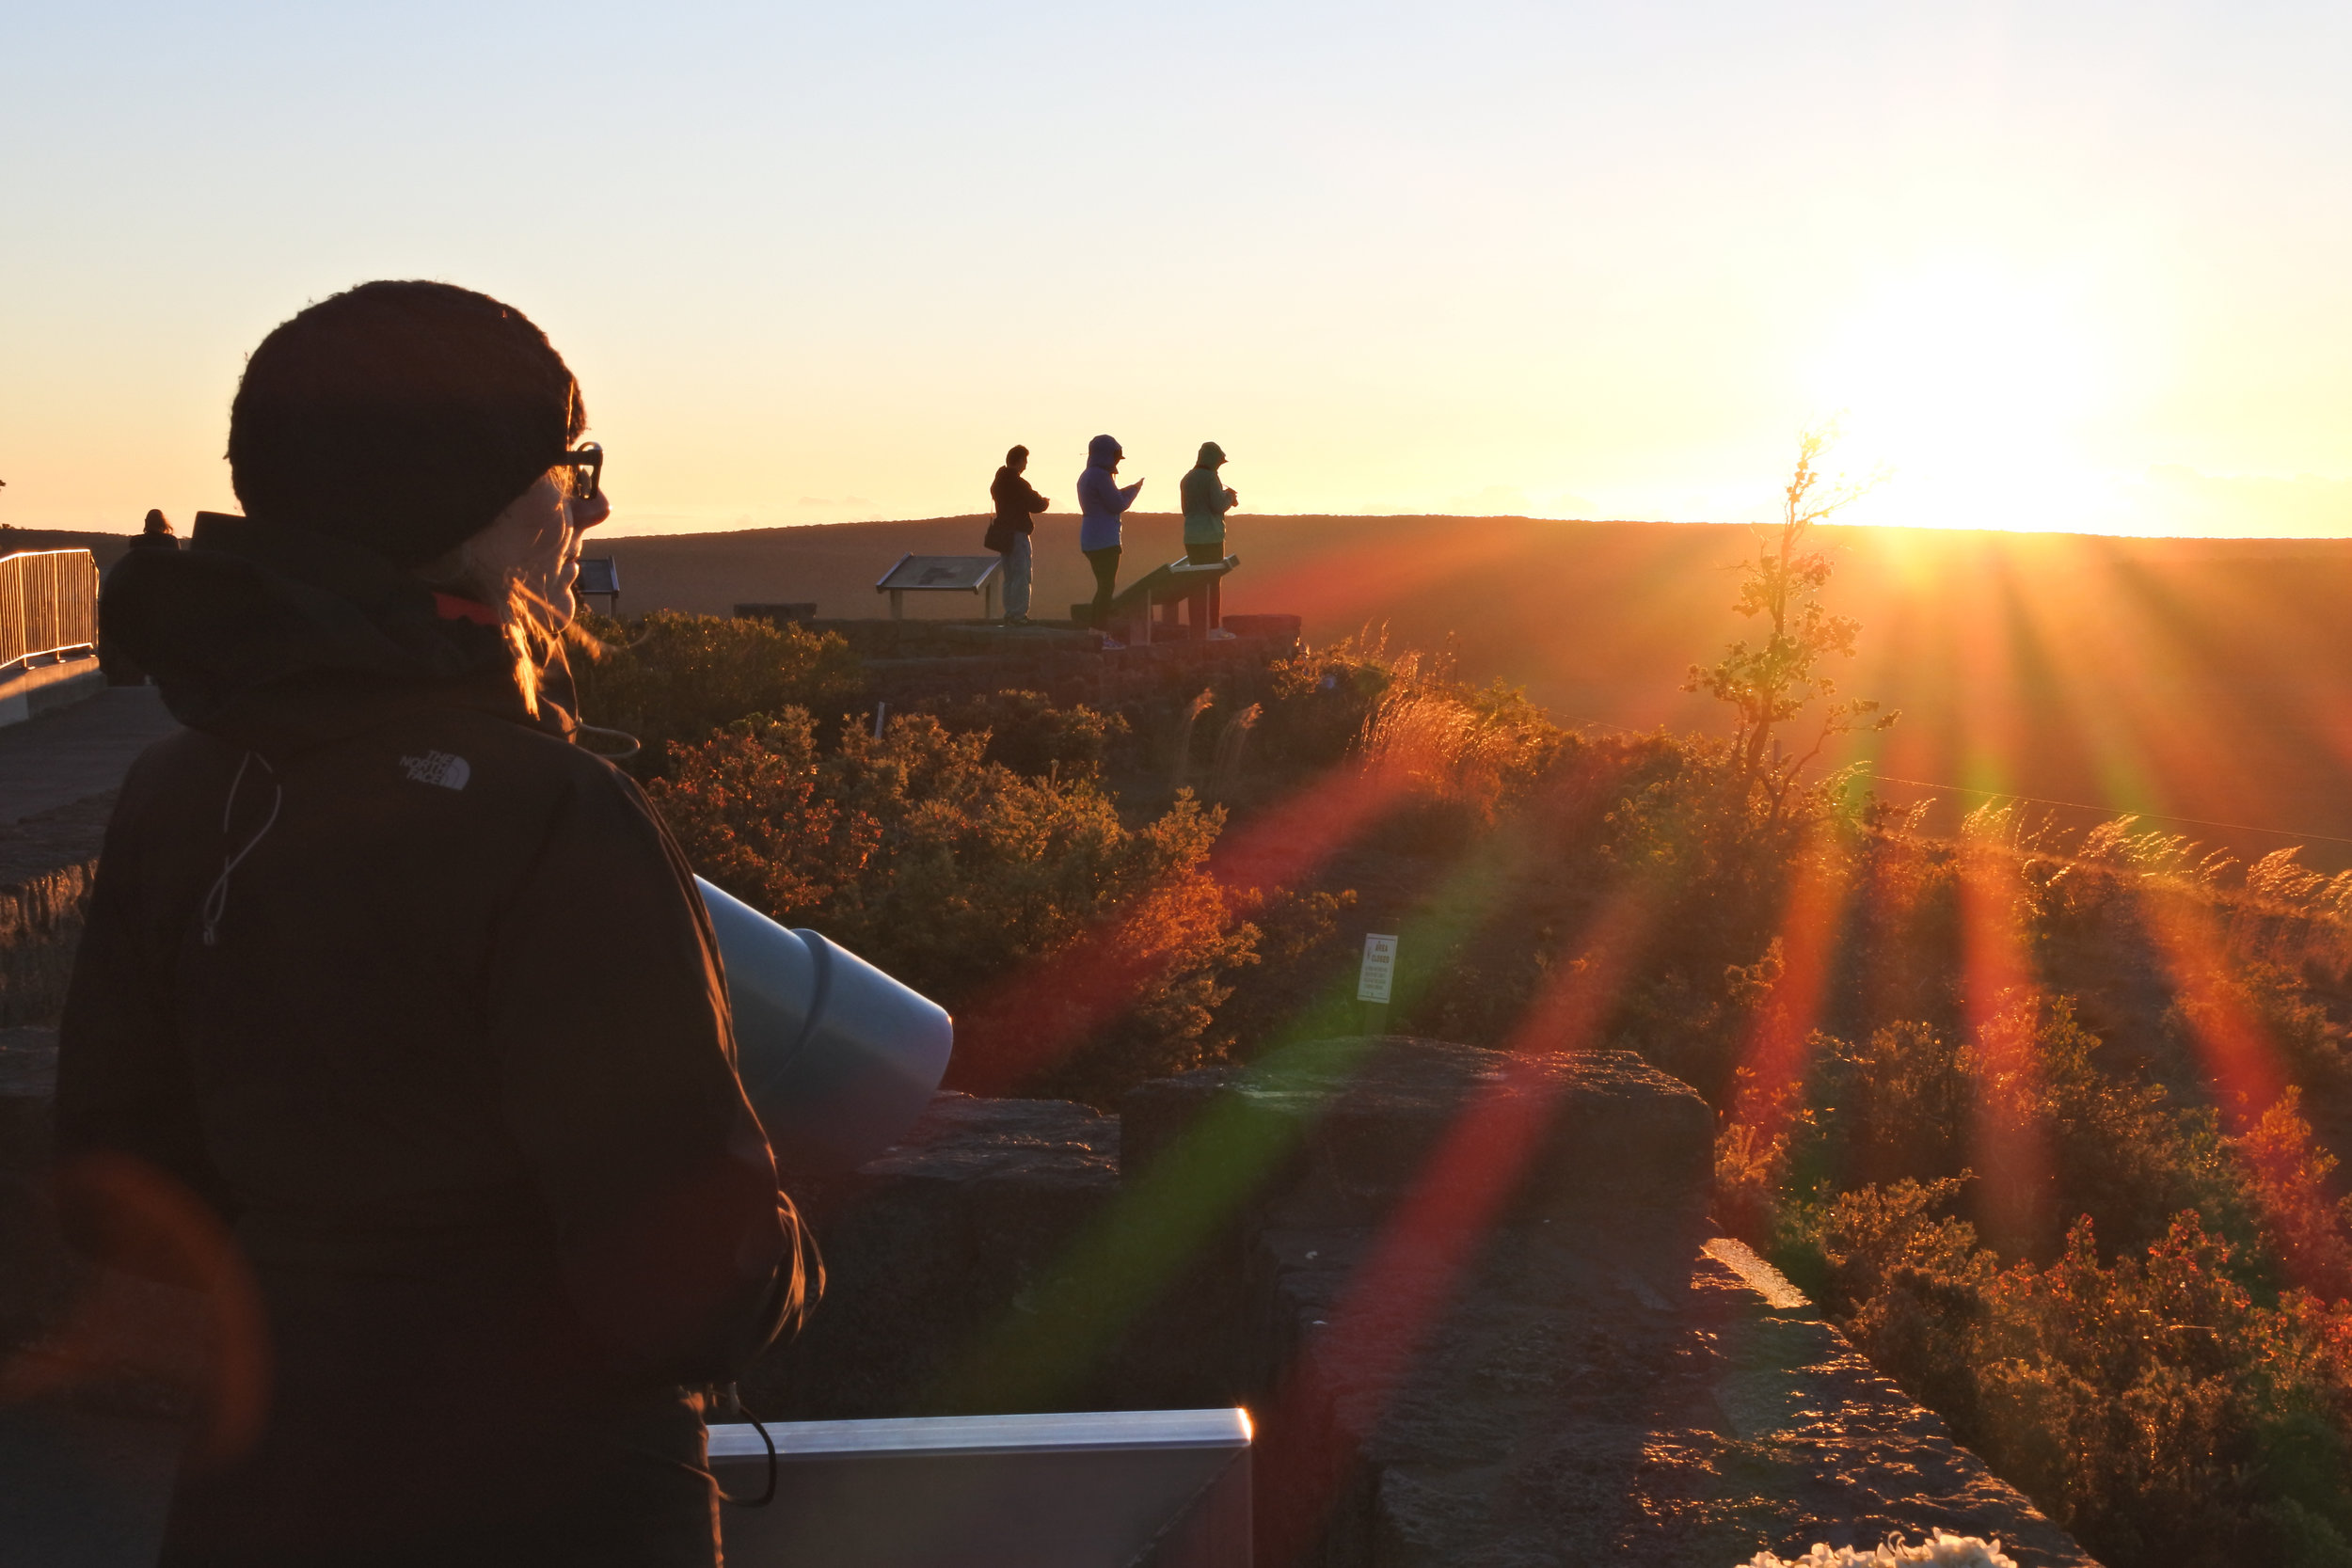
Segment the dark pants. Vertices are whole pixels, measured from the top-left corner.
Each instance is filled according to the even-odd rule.
[[[1104,626],[1115,594],[1117,573],[1122,550],[1120,546],[1113,546],[1083,551],[1096,578],[1096,593],[1089,608],[1089,623],[1099,628]]]
[[[1211,542],[1186,542],[1186,560],[1190,564],[1214,564],[1221,562],[1225,558],[1224,540],[1220,539]],[[1205,591],[1205,628],[1215,628],[1221,625],[1221,578],[1210,583]]]

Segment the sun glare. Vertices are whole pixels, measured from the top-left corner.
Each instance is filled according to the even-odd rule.
[[[1851,467],[1888,469],[1889,480],[1854,520],[1940,527],[2103,528],[2111,523],[2111,488],[2075,443],[2076,429],[2109,392],[2107,369],[2083,316],[2061,293],[1991,268],[1953,267],[1916,275],[1880,291],[1826,344],[1811,381],[1822,406],[1842,410],[1843,458]]]

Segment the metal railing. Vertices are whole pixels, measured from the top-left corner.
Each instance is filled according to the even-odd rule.
[[[0,555],[0,673],[24,662],[55,654],[94,648],[98,639],[99,572],[88,549],[62,549]]]

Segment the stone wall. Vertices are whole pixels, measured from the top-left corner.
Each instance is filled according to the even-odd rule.
[[[0,1028],[53,1021],[62,1006],[113,796],[109,794],[11,824],[0,824]]]
[[[2027,1568],[2090,1563],[2080,1548],[1868,1366],[1784,1279],[1708,1226],[1712,1118],[1692,1091],[1622,1053],[1522,1059],[1436,1042],[1385,1038],[1319,1042],[1249,1073],[1217,1069],[1144,1085],[1109,1119],[1076,1106],[942,1097],[905,1149],[809,1193],[834,1282],[808,1335],[771,1353],[745,1388],[753,1409],[782,1418],[1244,1403],[1257,1419],[1260,1560],[1291,1564],[1737,1564],[1767,1546],[1785,1555],[1941,1528],[2000,1539]]]
[[[1868,1366],[1785,1279],[1708,1226],[1712,1118],[1691,1089],[1622,1052],[1523,1058],[1437,1042],[1387,1037],[1315,1042],[1249,1070],[1214,1069],[1143,1085],[1110,1117],[1073,1103],[940,1097],[904,1145],[855,1172],[792,1183],[822,1243],[831,1285],[808,1331],[767,1354],[743,1384],[754,1412],[782,1418],[1243,1404],[1255,1418],[1260,1561],[1332,1568],[1609,1562],[1700,1568],[1935,1528],[1999,1538],[2026,1568],[2088,1566],[2081,1549]],[[0,1325],[17,1344],[51,1325],[70,1276],[40,1194],[55,1061],[50,1030],[0,1031]],[[127,1363],[104,1397],[169,1411],[172,1365],[194,1361],[188,1306],[159,1287],[120,1298]]]

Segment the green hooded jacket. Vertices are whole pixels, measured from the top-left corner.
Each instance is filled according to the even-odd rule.
[[[1196,467],[1183,477],[1180,491],[1184,519],[1184,538],[1186,545],[1217,543],[1225,537],[1224,518],[1231,505],[1217,467],[1226,456],[1214,441],[1201,446]]]

